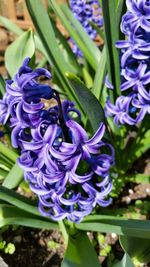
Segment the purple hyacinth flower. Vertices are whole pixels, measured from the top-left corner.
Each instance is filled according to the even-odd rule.
[[[126,39],[116,42],[116,47],[121,49],[121,55],[120,59],[121,63],[121,86],[122,96],[118,97],[114,106],[108,99],[106,106],[106,114],[109,116],[113,116],[116,124],[125,124],[133,125],[138,123],[143,120],[147,113],[149,115],[149,95],[150,73],[150,2],[146,0],[126,0],[127,10],[126,14],[122,17],[121,28],[122,32],[126,35]],[[108,88],[110,87],[108,83]]]
[[[115,124],[119,126],[121,124],[126,124],[132,125],[136,124],[136,120],[132,117],[131,118],[132,113],[136,112],[136,108],[134,107],[132,102],[133,100],[134,95],[130,95],[132,96],[121,96],[117,98],[115,105],[112,104],[109,99],[108,99],[106,103],[105,110],[107,116],[114,116],[114,120]]]
[[[75,104],[67,100],[61,103],[58,93],[47,85],[38,84],[35,79],[41,75],[51,78],[51,76],[46,70],[42,69],[32,70],[28,65],[29,60],[27,58],[13,80],[7,82],[6,93],[0,103],[0,110],[3,124],[10,118],[9,122],[12,129],[11,138],[13,147],[19,147],[21,151],[21,155],[18,159],[18,164],[24,171],[25,180],[29,183],[31,190],[38,196],[39,202],[39,210],[44,216],[48,216],[55,221],[66,218],[73,222],[79,223],[84,217],[92,212],[96,205],[100,205],[105,207],[111,203],[111,199],[107,197],[113,187],[109,177],[110,168],[114,163],[114,149],[110,144],[103,141],[103,136],[106,128],[102,122],[99,128],[91,139],[84,129],[79,123],[81,120],[81,113],[76,109]],[[56,103],[53,107],[46,108],[41,100],[42,98],[49,99],[54,98]]]
[[[2,100],[0,100],[0,123],[2,124],[6,124],[6,123],[8,119],[10,114],[9,111],[9,102],[10,96],[6,93],[5,93]]]
[[[13,80],[8,80],[6,84],[6,89],[9,94],[15,97],[21,98],[23,100],[28,103],[35,103],[39,102],[41,98],[49,99],[52,97],[53,93],[52,89],[47,85],[42,85],[38,83],[35,79],[43,75],[44,76],[48,78],[51,78],[51,74],[46,70],[42,68],[37,69],[33,70],[29,67],[28,66],[30,59],[28,58],[24,60],[23,64],[20,68],[18,72],[15,76]]]
[[[47,78],[51,78],[51,74],[46,70],[42,68],[37,69],[33,70],[28,66],[30,58],[26,58],[21,66],[18,71],[13,80],[6,81],[6,92],[3,98],[0,102],[1,123],[6,123],[7,119],[11,116],[10,123],[11,121],[11,127],[13,128],[12,133],[12,143],[14,147],[18,147],[18,140],[21,140],[23,135],[28,139],[30,139],[26,135],[26,128],[31,127],[36,127],[40,123],[43,118],[42,111],[44,108],[44,104],[41,100],[42,98],[49,99],[53,98],[53,92],[52,88],[48,85],[44,84],[44,85],[36,81],[36,79],[43,75]]]
[[[135,31],[140,27],[144,29],[145,31],[149,31],[150,33],[150,6],[149,1],[145,0],[126,0],[127,7],[128,11],[125,15],[123,21],[124,22],[126,22],[126,24],[123,28],[127,29],[127,24],[129,28],[129,24],[130,26],[130,28]]]
[[[45,133],[41,132],[42,122],[37,129],[33,129],[31,133],[33,138],[31,142],[22,141],[23,150],[22,155],[19,159],[18,162],[25,172],[25,179],[29,182],[31,190],[39,196],[39,209],[42,214],[51,218],[55,221],[66,218],[71,221],[80,222],[83,218],[85,216],[89,214],[97,204],[105,207],[110,204],[111,200],[106,198],[112,187],[109,177],[109,169],[114,163],[114,151],[111,145],[104,142],[102,140],[105,130],[104,124],[101,124],[99,128],[93,137],[89,139],[85,130],[76,122],[69,117],[65,115],[66,121],[66,126],[68,130],[70,138],[69,142],[63,139],[61,125],[51,124],[45,129]],[[77,110],[74,108],[74,104],[66,100],[62,105],[64,114],[68,114],[71,110],[78,114]],[[86,171],[80,173],[80,166],[81,162],[86,166]],[[107,147],[108,154],[99,152],[104,148],[102,147]]]
[[[122,75],[125,79],[126,80],[125,82],[121,84],[121,90],[123,91],[128,89],[131,88],[134,90],[138,91],[138,86],[143,83],[145,84],[149,83],[150,79],[150,72],[147,73],[146,71],[147,69],[147,64],[143,64],[141,61],[141,63],[136,70],[133,70],[129,68],[126,68],[122,70]]]
[[[140,109],[139,113],[136,120],[137,120],[137,123],[142,121],[146,114],[150,114],[150,90],[146,90],[142,85],[139,86],[138,94],[137,94],[135,99],[134,97],[133,103],[136,108]]]
[[[123,54],[121,58],[121,66],[124,67],[125,67],[126,64],[128,59],[132,56],[135,59],[140,60],[144,60],[148,59],[150,55],[149,56],[150,47],[150,43],[148,43],[142,40],[138,39],[134,40],[130,39],[131,40],[127,39],[129,40],[121,41],[116,42],[116,47],[122,49]]]

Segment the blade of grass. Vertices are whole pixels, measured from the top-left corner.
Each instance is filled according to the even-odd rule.
[[[5,204],[1,204],[0,207],[0,227],[2,227],[6,225],[19,225],[36,228],[49,229],[57,229],[58,227],[57,223],[50,220],[50,219],[40,216],[31,215],[31,213],[26,212],[15,207]]]
[[[56,28],[56,24],[51,18],[50,16],[50,19],[52,24],[53,30],[54,28],[55,35],[58,40],[58,44],[64,49],[66,53],[68,58],[67,59],[68,63],[70,67],[70,71],[80,76],[81,74],[81,68],[74,53],[73,53],[71,48],[66,38],[61,32],[57,26]],[[66,59],[66,56],[65,57]]]
[[[150,221],[129,219],[123,219],[118,217],[105,215],[90,215],[92,216],[87,216],[84,220],[84,221],[79,224],[76,225],[77,228],[84,231],[97,231],[107,233],[115,233],[120,235],[124,235],[150,239]]]
[[[17,163],[16,162],[6,177],[2,185],[5,187],[10,188],[8,189],[12,189],[16,187],[17,187],[23,178],[23,172],[21,168],[19,167]]]
[[[0,95],[3,96],[5,92],[5,82],[2,76],[0,74]]]
[[[102,92],[104,85],[104,80],[106,73],[106,50],[105,46],[104,46],[100,60],[98,66],[94,79],[94,83],[92,91],[93,93],[96,97],[101,103]]]
[[[28,198],[25,197],[21,195],[10,189],[6,188],[2,186],[0,186],[0,199],[21,209],[28,212],[36,215],[40,215],[40,214],[37,207],[37,201],[33,201]]]
[[[23,30],[14,23],[9,20],[8,18],[1,16],[0,17],[0,22],[4,27],[10,31],[11,31],[17,35],[21,35],[23,32]]]
[[[105,34],[105,38],[107,53],[107,65],[109,76],[111,82],[114,86],[114,88],[113,95],[110,91],[110,96],[112,101],[114,101],[114,97],[116,98],[120,93],[120,70],[119,57],[118,52],[115,46],[116,41],[119,39],[119,35],[118,30],[116,30],[118,26],[117,21],[118,16],[117,11],[117,6],[115,2],[116,1],[103,0],[99,0],[100,3],[102,7],[104,22]]]
[[[13,150],[9,148],[1,142],[0,143],[0,153],[5,156],[5,157],[9,159],[13,162],[17,162],[16,161],[18,157],[18,154]]]
[[[100,58],[100,52],[99,50],[94,43],[89,37],[81,25],[75,18],[72,13],[69,9],[67,5],[61,5],[61,7],[53,0],[49,0],[49,2],[54,11],[61,21],[65,28],[66,28],[70,35],[74,40],[81,50],[91,66],[96,70],[98,62]]]

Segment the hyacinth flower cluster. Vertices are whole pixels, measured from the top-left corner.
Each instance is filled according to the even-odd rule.
[[[72,12],[75,17],[81,24],[85,30],[86,32],[90,37],[93,41],[96,38],[97,34],[97,32],[92,25],[93,24],[94,24],[98,27],[102,27],[103,25],[103,19],[101,13],[101,9],[98,0],[70,0],[70,7]],[[70,39],[70,41],[72,45],[72,49],[75,55],[82,57],[82,53],[81,51],[76,44],[73,39]]]
[[[150,113],[150,0],[126,0],[127,11],[122,18],[121,28],[122,32],[126,36],[126,40],[119,41],[115,44],[117,48],[121,49],[121,89],[122,95],[117,98],[115,105],[112,104],[108,98],[106,108],[106,115],[114,117],[114,121],[117,125],[120,124],[124,124],[135,125],[143,120],[146,115]]]
[[[20,149],[21,153],[18,159],[18,164],[24,171],[25,180],[28,181],[31,189],[38,197],[39,201],[39,211],[44,215],[49,217],[54,220],[58,220],[66,218],[73,222],[80,222],[84,216],[91,213],[96,204],[104,207],[110,204],[111,200],[108,196],[112,188],[112,184],[109,177],[110,168],[114,162],[114,151],[111,145],[103,140],[103,136],[105,132],[105,125],[101,123],[96,133],[90,139],[84,129],[79,123],[81,120],[81,114],[75,107],[74,103],[67,100],[61,102],[58,93],[47,84],[40,84],[36,79],[42,75],[50,79],[51,75],[48,71],[42,68],[33,70],[28,66],[29,57],[23,63],[13,80],[6,81],[6,92],[3,98],[0,102],[0,116],[2,124],[9,123],[12,130],[11,138],[13,147]],[[52,100],[53,104],[46,109],[45,100]]]

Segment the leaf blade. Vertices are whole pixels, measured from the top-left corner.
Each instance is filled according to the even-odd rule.
[[[99,267],[101,266],[99,262],[95,252],[86,234],[84,233],[79,232],[74,236],[69,236],[69,240],[67,250],[62,264],[61,267],[89,267],[93,266],[95,267]]]
[[[86,217],[83,222],[82,222],[78,225],[76,225],[77,229],[85,231],[91,231],[89,230],[111,233],[115,233],[119,235],[125,235],[142,238],[146,238],[150,239],[150,222],[148,219],[147,221],[141,220],[127,219],[123,219],[119,217],[104,215],[92,215]]]
[[[10,45],[8,47],[6,50],[5,55],[5,64],[8,71],[11,77],[13,77],[17,72],[22,63],[26,57],[32,58],[35,52],[35,45],[34,43],[33,32],[30,30],[23,33]]]
[[[19,167],[17,163],[16,162],[6,177],[2,185],[5,187],[10,188],[8,189],[13,189],[18,186],[21,181],[23,178],[23,170]]]
[[[43,218],[39,216],[31,215],[30,213],[22,211],[22,210],[12,206],[5,204],[1,204],[0,207],[0,227],[2,227],[6,225],[19,225],[36,228],[51,229],[57,229],[58,227],[57,223],[47,219],[44,216]]]

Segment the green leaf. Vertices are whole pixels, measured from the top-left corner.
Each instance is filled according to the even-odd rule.
[[[23,170],[19,167],[17,163],[16,162],[6,177],[3,183],[3,186],[9,188],[9,189],[13,189],[13,188],[17,187],[23,178]]]
[[[93,134],[97,131],[99,127],[101,122],[105,123],[106,129],[104,136],[107,139],[111,142],[111,137],[107,128],[107,123],[105,117],[104,111],[100,103],[90,90],[82,83],[80,79],[78,79],[75,75],[68,73],[66,75],[68,79],[70,84],[74,90],[83,108],[83,109],[89,120],[93,130]]]
[[[146,238],[150,239],[150,221],[148,220],[140,220],[128,219],[124,219],[117,217],[105,215],[90,215],[92,216],[87,216],[84,220],[84,221],[79,224],[76,225],[76,228],[85,231],[96,231],[108,233],[115,233],[119,235],[124,235],[142,238]]]
[[[3,96],[5,92],[5,82],[2,76],[0,74],[0,96]]]
[[[56,74],[62,86],[62,89],[67,93],[70,100],[76,101],[77,105],[79,105],[78,99],[76,97],[73,91],[69,85],[65,76],[65,72],[70,69],[69,68],[66,61],[65,62],[58,45],[53,28],[47,13],[41,1],[39,0],[33,1],[35,0],[26,0],[26,4],[31,17],[35,27],[43,45],[47,55],[48,59],[49,62],[53,64],[53,67]]]
[[[11,169],[14,163],[9,159],[5,157],[5,156],[0,153],[0,165],[5,166],[9,171]]]
[[[36,215],[40,215],[40,214],[37,207],[37,201],[33,201],[28,198],[23,196],[12,190],[4,187],[2,186],[0,186],[0,200],[2,200],[19,208],[23,210]]]
[[[126,236],[120,236],[120,241],[121,245],[125,251],[129,254],[131,258],[136,258],[139,262],[144,263],[149,263],[150,261],[150,239],[139,238]]]
[[[75,74],[80,76],[81,74],[81,68],[77,60],[77,58],[73,52],[69,44],[67,39],[66,38],[56,26],[55,22],[50,18],[50,20],[52,24],[53,29],[55,33],[55,35],[58,41],[58,43],[62,52],[64,55],[66,61],[69,66],[71,72],[75,73]]]
[[[19,225],[36,228],[49,229],[57,229],[58,227],[57,223],[55,222],[53,222],[47,218],[40,216],[36,216],[15,207],[5,204],[1,204],[0,207],[0,227],[2,227],[6,225]]]
[[[21,29],[14,23],[9,19],[4,17],[0,16],[0,22],[7,30],[12,32],[18,36],[19,36],[25,32]],[[38,50],[46,56],[47,56],[47,54],[39,38],[35,33],[34,35],[35,45]]]
[[[18,158],[18,154],[15,152],[14,151],[14,150],[5,145],[1,142],[0,143],[0,153],[3,155],[12,162],[16,162],[17,158]]]
[[[67,30],[78,46],[83,53],[85,57],[88,61],[91,66],[96,70],[100,57],[100,52],[99,50],[94,43],[87,34],[82,26],[76,19],[70,10],[67,5],[58,5],[55,0],[49,0],[49,2],[54,11],[61,21],[64,26]]]
[[[92,91],[94,95],[95,95],[98,100],[101,100],[102,92],[104,85],[104,80],[106,73],[106,50],[105,46],[104,46],[100,60],[98,66],[94,79],[94,83]]]
[[[6,50],[5,55],[5,61],[6,67],[11,77],[13,77],[17,72],[20,66],[22,65],[23,61],[26,57],[30,57],[30,58],[34,55],[35,51],[35,46],[34,42],[33,33],[31,29],[23,33],[10,45],[8,47]]]
[[[80,79],[78,79],[75,75],[68,73],[66,74],[70,84],[74,90],[83,108],[86,115],[87,115],[90,122],[92,126],[94,133],[99,127],[101,122],[102,122],[106,123],[103,109],[101,105],[97,99],[89,89],[82,83]]]
[[[8,170],[7,172],[4,168],[0,167],[0,180],[5,178],[8,174]],[[1,164],[0,163],[0,165],[1,165]]]
[[[11,31],[17,35],[21,35],[23,32],[23,30],[22,30],[14,23],[9,19],[5,17],[1,16],[0,17],[0,22],[7,30]]]
[[[69,240],[67,250],[63,261],[61,267],[93,267],[99,267],[101,266],[99,261],[94,250],[94,249],[87,236],[85,233],[78,232],[76,235],[72,236],[69,237]]]
[[[133,263],[132,263],[131,259],[127,253],[125,253],[121,261],[113,265],[112,267],[134,267]]]
[[[119,55],[117,50],[115,46],[116,41],[119,40],[118,18],[117,6],[115,2],[116,1],[103,0],[99,0],[100,3],[102,7],[104,21],[105,35],[105,39],[107,55],[107,65],[109,76],[111,82],[114,86],[113,94],[115,94],[113,96],[111,91],[111,97],[113,98],[120,94],[120,72]]]

